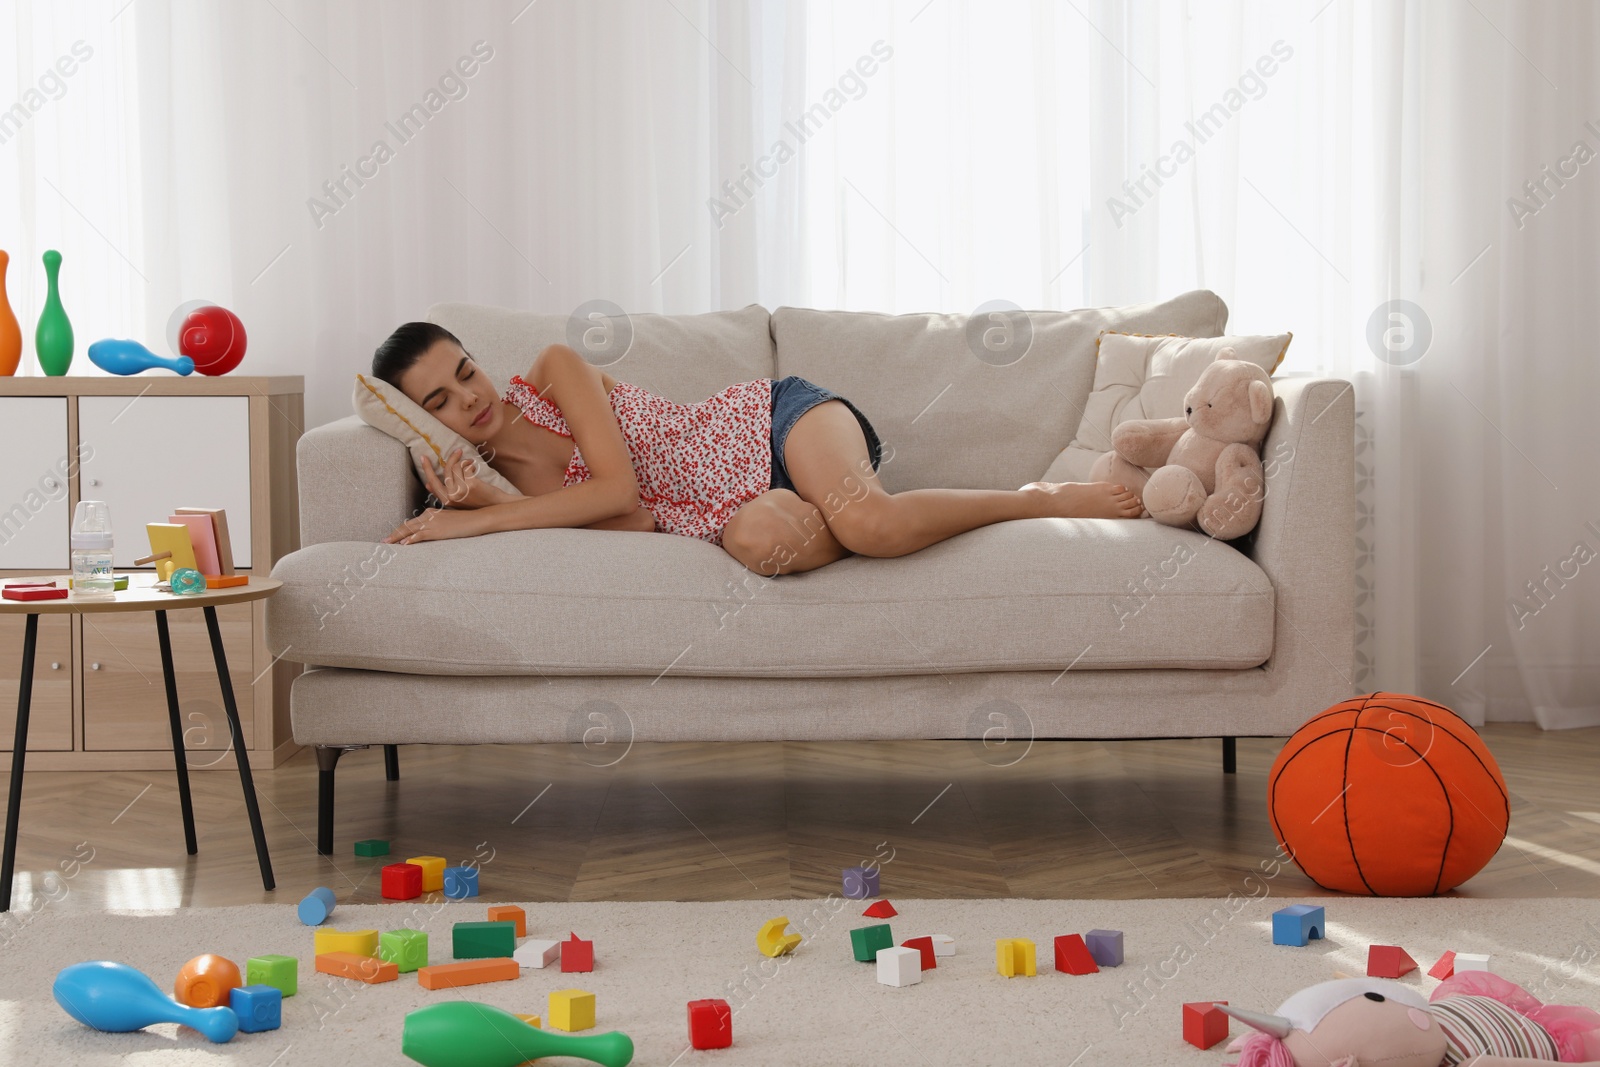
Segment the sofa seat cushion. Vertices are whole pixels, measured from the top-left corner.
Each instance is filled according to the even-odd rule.
[[[774,677],[834,677],[1006,670],[1169,668],[1240,669],[1261,665],[1272,653],[1275,597],[1264,571],[1232,546],[1148,520],[1032,519],[989,525],[896,559],[849,557],[808,573],[762,578],[707,542],[659,534],[562,529],[524,530],[403,546],[345,541],[308,546],[280,559],[271,573],[285,584],[266,604],[270,652],[304,663],[419,674],[470,675],[663,675]]]

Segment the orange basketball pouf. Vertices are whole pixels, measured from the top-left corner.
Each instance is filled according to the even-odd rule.
[[[1475,875],[1496,853],[1508,830],[1509,810],[1506,786],[1495,761],[1475,730],[1445,706],[1412,696],[1379,692],[1342,702],[1310,719],[1290,738],[1275,760],[1268,781],[1269,813],[1276,838],[1307,876],[1324,888],[1357,895],[1420,896],[1446,892]]]

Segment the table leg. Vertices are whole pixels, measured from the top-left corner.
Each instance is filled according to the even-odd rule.
[[[187,853],[194,856],[197,852],[197,845],[182,723],[177,694],[166,611],[157,609],[155,613],[172,737],[173,747]]]
[[[0,912],[10,911],[16,845],[18,833],[21,794],[31,702],[38,619],[38,613],[26,614],[24,643],[19,682],[18,700],[5,832],[3,857],[0,861]]]
[[[203,607],[238,768],[265,890],[275,889],[275,884],[245,744],[215,609],[211,604]]]

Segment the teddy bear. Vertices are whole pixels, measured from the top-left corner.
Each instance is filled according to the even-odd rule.
[[[1273,418],[1274,396],[1269,372],[1252,362],[1234,359],[1234,348],[1222,348],[1184,398],[1184,415],[1168,419],[1128,420],[1113,429],[1113,450],[1100,456],[1091,469],[1091,480],[1120,483],[1139,494],[1145,513],[1165,525],[1197,527],[1213,538],[1230,541],[1251,531],[1259,521],[1265,491],[1260,449]]]

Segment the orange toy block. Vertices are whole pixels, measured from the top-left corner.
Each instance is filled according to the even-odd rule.
[[[1454,973],[1455,952],[1451,950],[1445,952],[1428,972],[1431,977],[1442,980],[1452,977]]]
[[[515,923],[514,936],[520,938],[526,937],[526,914],[524,909],[518,906],[510,905],[490,906],[487,911],[487,921],[510,921]]]
[[[397,980],[399,972],[398,964],[354,953],[337,951],[318,954],[315,958],[315,970],[319,973],[355,979],[370,984],[377,984]]]
[[[433,990],[517,979],[521,974],[521,966],[513,958],[499,957],[420,967],[417,971],[418,983],[424,987]]]
[[[175,983],[175,999],[191,1007],[208,1008],[230,1005],[231,989],[244,985],[239,968],[233,961],[215,954],[205,954],[189,960],[180,970]]]
[[[224,588],[247,585],[250,577],[246,574],[220,575],[205,574],[206,585],[208,589],[219,588]]]
[[[1400,946],[1372,945],[1369,949],[1367,976],[1397,979],[1417,968],[1417,964]]]

